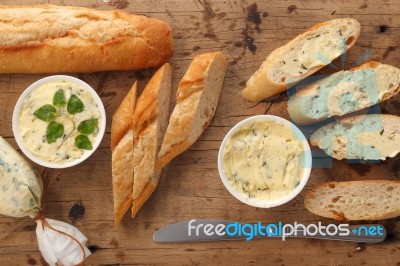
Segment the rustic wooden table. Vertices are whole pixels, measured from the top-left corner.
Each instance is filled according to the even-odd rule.
[[[160,244],[152,241],[152,234],[160,227],[178,221],[195,218],[219,218],[250,222],[315,222],[321,220],[326,223],[333,221],[318,217],[306,211],[304,207],[302,194],[286,205],[268,210],[249,207],[235,200],[222,185],[217,170],[217,152],[222,139],[232,125],[251,115],[267,113],[288,118],[286,94],[258,104],[246,102],[239,94],[246,81],[271,51],[280,46],[315,23],[341,17],[351,17],[360,21],[362,28],[360,39],[346,56],[345,66],[349,67],[364,53],[371,48],[373,59],[400,67],[400,2],[395,0],[357,1],[310,0],[304,1],[262,1],[255,3],[250,0],[207,1],[203,0],[184,1],[174,0],[109,0],[2,0],[1,4],[11,5],[28,4],[45,4],[76,5],[105,10],[120,8],[125,11],[162,19],[171,25],[174,37],[174,54],[171,60],[174,70],[174,85],[175,89],[191,60],[197,54],[209,51],[222,50],[230,62],[218,108],[212,123],[196,144],[166,167],[157,190],[135,219],[126,216],[119,227],[114,227],[111,180],[110,119],[122,99],[135,80],[139,80],[142,88],[154,70],[131,72],[108,72],[93,74],[75,74],[97,89],[107,109],[107,129],[105,137],[99,149],[91,158],[81,165],[61,172],[45,196],[44,205],[48,217],[74,223],[88,238],[93,253],[84,265],[183,264],[225,264],[232,265],[255,264],[282,265],[400,265],[400,219],[381,221],[390,231],[386,242],[373,245],[294,239],[283,241],[275,239],[211,243],[173,244]],[[45,265],[37,246],[34,222],[28,218],[23,219],[0,217],[0,265]],[[334,161],[332,169],[313,169],[308,186],[329,180],[400,179],[400,156],[379,164],[348,164],[344,161]],[[28,85],[45,75],[0,75],[0,134],[16,147],[11,128],[12,111],[19,96]],[[400,98],[388,100],[382,105],[383,111],[400,115]],[[44,175],[45,184],[49,184],[51,177],[59,172],[47,169]],[[70,211],[75,204],[81,204],[86,210],[80,215]],[[340,67],[340,61],[335,61],[336,65]]]

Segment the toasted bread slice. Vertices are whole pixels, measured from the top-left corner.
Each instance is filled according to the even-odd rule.
[[[300,89],[289,99],[288,106],[289,113],[293,121],[298,124],[303,125],[319,122],[334,116],[339,116],[354,112],[369,107],[386,100],[396,95],[400,90],[400,69],[396,67],[371,61],[346,71],[341,71],[322,79],[316,81]]]
[[[137,82],[135,82],[131,89],[117,110],[114,114],[112,119],[111,134],[112,162],[113,191],[115,219],[115,224],[118,225],[126,212],[132,205],[133,168],[133,138],[132,121],[137,95]]]
[[[305,207],[311,212],[317,215],[338,220],[378,220],[391,218],[400,216],[400,181],[378,180],[371,180],[367,181],[330,182],[317,185],[309,190],[305,196]]]
[[[178,87],[176,105],[170,118],[168,126],[158,158],[156,169],[159,171],[169,162],[188,148],[197,140],[209,124],[216,110],[217,105],[222,87],[227,66],[227,60],[221,52],[214,52],[199,55],[194,58]]]
[[[134,146],[133,159],[134,168],[133,173],[134,180],[132,188],[132,217],[134,217],[142,206],[151,195],[158,183],[161,171],[155,171],[155,165],[157,158],[168,123],[172,77],[172,68],[169,64],[165,64],[155,73],[146,86],[138,100],[133,118],[133,144]]]
[[[259,69],[249,79],[242,93],[243,97],[250,101],[256,101],[261,100],[282,92],[314,73],[331,62],[352,47],[358,38],[360,33],[360,25],[358,21],[348,18],[336,19],[318,24],[314,26],[285,45],[274,50],[263,63]]]
[[[340,160],[345,158],[350,159],[375,160],[384,160],[388,157],[393,157],[400,152],[400,117],[386,114],[371,114],[369,115],[360,115],[347,117],[326,125],[320,128],[311,135],[310,142],[312,146],[317,146],[323,150],[330,156]]]

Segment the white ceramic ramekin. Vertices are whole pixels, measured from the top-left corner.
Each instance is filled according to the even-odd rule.
[[[219,174],[224,185],[233,196],[240,201],[248,205],[261,208],[266,208],[275,207],[287,203],[299,194],[305,186],[309,178],[312,166],[312,157],[310,147],[303,133],[293,124],[287,120],[277,116],[269,115],[256,115],[243,120],[233,127],[227,134],[223,140],[219,150],[218,159],[218,166]],[[227,140],[245,124],[246,124],[255,120],[276,121],[290,127],[296,139],[302,141],[304,152],[304,167],[299,185],[287,195],[277,199],[270,200],[266,200],[254,198],[249,198],[237,191],[229,182],[224,172],[223,165],[223,154]]]
[[[106,118],[105,109],[103,104],[99,96],[95,90],[89,85],[85,82],[77,78],[71,76],[63,75],[54,75],[39,80],[30,85],[22,94],[19,98],[17,102],[13,112],[12,123],[12,127],[15,139],[22,152],[31,160],[36,163],[42,166],[50,168],[66,168],[74,166],[84,161],[92,155],[96,150],[100,144],[103,138],[106,126]],[[77,160],[60,164],[50,163],[42,160],[29,151],[25,146],[20,135],[19,128],[19,118],[21,109],[23,104],[25,100],[30,94],[34,90],[40,86],[46,83],[53,81],[58,81],[63,80],[73,83],[77,84],[87,90],[91,95],[98,106],[101,117],[101,121],[98,134],[96,140],[93,144],[93,149],[84,153],[84,155]]]

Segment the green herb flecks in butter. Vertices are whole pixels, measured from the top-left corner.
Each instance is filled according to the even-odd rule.
[[[286,126],[281,123],[273,121],[257,120],[245,124],[227,140],[224,150],[223,159],[223,166],[225,174],[229,182],[238,192],[243,194],[250,198],[265,199],[278,199],[290,193],[299,183],[303,173],[302,156],[304,151],[302,142],[295,137],[291,128]]]

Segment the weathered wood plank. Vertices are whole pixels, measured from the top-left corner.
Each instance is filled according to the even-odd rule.
[[[220,181],[216,164],[218,149],[221,141],[231,126],[250,115],[268,113],[288,117],[284,95],[275,98],[274,103],[262,102],[258,104],[246,102],[239,94],[246,81],[272,50],[283,44],[315,23],[338,17],[352,17],[358,19],[362,25],[362,33],[356,45],[346,55],[345,67],[351,66],[357,58],[370,49],[374,59],[399,66],[400,56],[399,50],[400,6],[398,1],[366,1],[316,0],[262,1],[256,2],[261,21],[258,26],[249,8],[254,2],[244,0],[208,1],[204,0],[182,1],[176,0],[124,1],[110,0],[119,4],[127,11],[165,20],[171,25],[174,35],[174,54],[171,60],[175,72],[173,82],[175,88],[195,55],[206,51],[221,50],[227,55],[230,63],[217,112],[210,126],[197,143],[165,168],[158,189],[133,221],[128,215],[119,227],[114,227],[113,222],[110,161],[112,153],[109,149],[111,116],[135,80],[143,87],[154,70],[146,70],[135,72],[116,72],[76,75],[97,89],[107,108],[107,132],[99,150],[84,164],[63,171],[50,188],[44,200],[44,206],[48,217],[71,222],[67,215],[74,204],[81,201],[86,209],[85,217],[75,223],[89,239],[89,243],[96,251],[87,261],[86,265],[183,264],[229,264],[233,265],[254,264],[285,265],[339,265],[382,264],[395,265],[400,263],[400,226],[397,218],[384,222],[390,232],[389,241],[378,245],[363,245],[324,241],[290,239],[284,242],[274,239],[239,242],[181,244],[157,244],[152,241],[153,232],[162,226],[176,221],[194,218],[220,218],[252,222],[260,221],[267,222],[314,222],[320,219],[304,209],[302,194],[291,202],[283,206],[267,210],[253,208],[239,203],[227,192]],[[29,219],[19,219],[0,217],[0,265],[37,265],[44,264],[37,247],[34,222]],[[313,169],[308,186],[329,180],[376,179],[400,179],[399,156],[377,165],[353,165],[335,161],[332,169]],[[0,134],[16,147],[11,128],[11,116],[18,97],[29,84],[47,75],[0,75]],[[45,4],[76,5],[106,10],[117,8],[100,0],[3,0],[0,4]],[[381,105],[386,110],[400,115],[398,97]],[[46,184],[57,171],[47,170]],[[320,73],[333,73],[332,69],[326,69]],[[340,59],[334,63],[340,68]],[[321,219],[325,224],[333,221]]]

